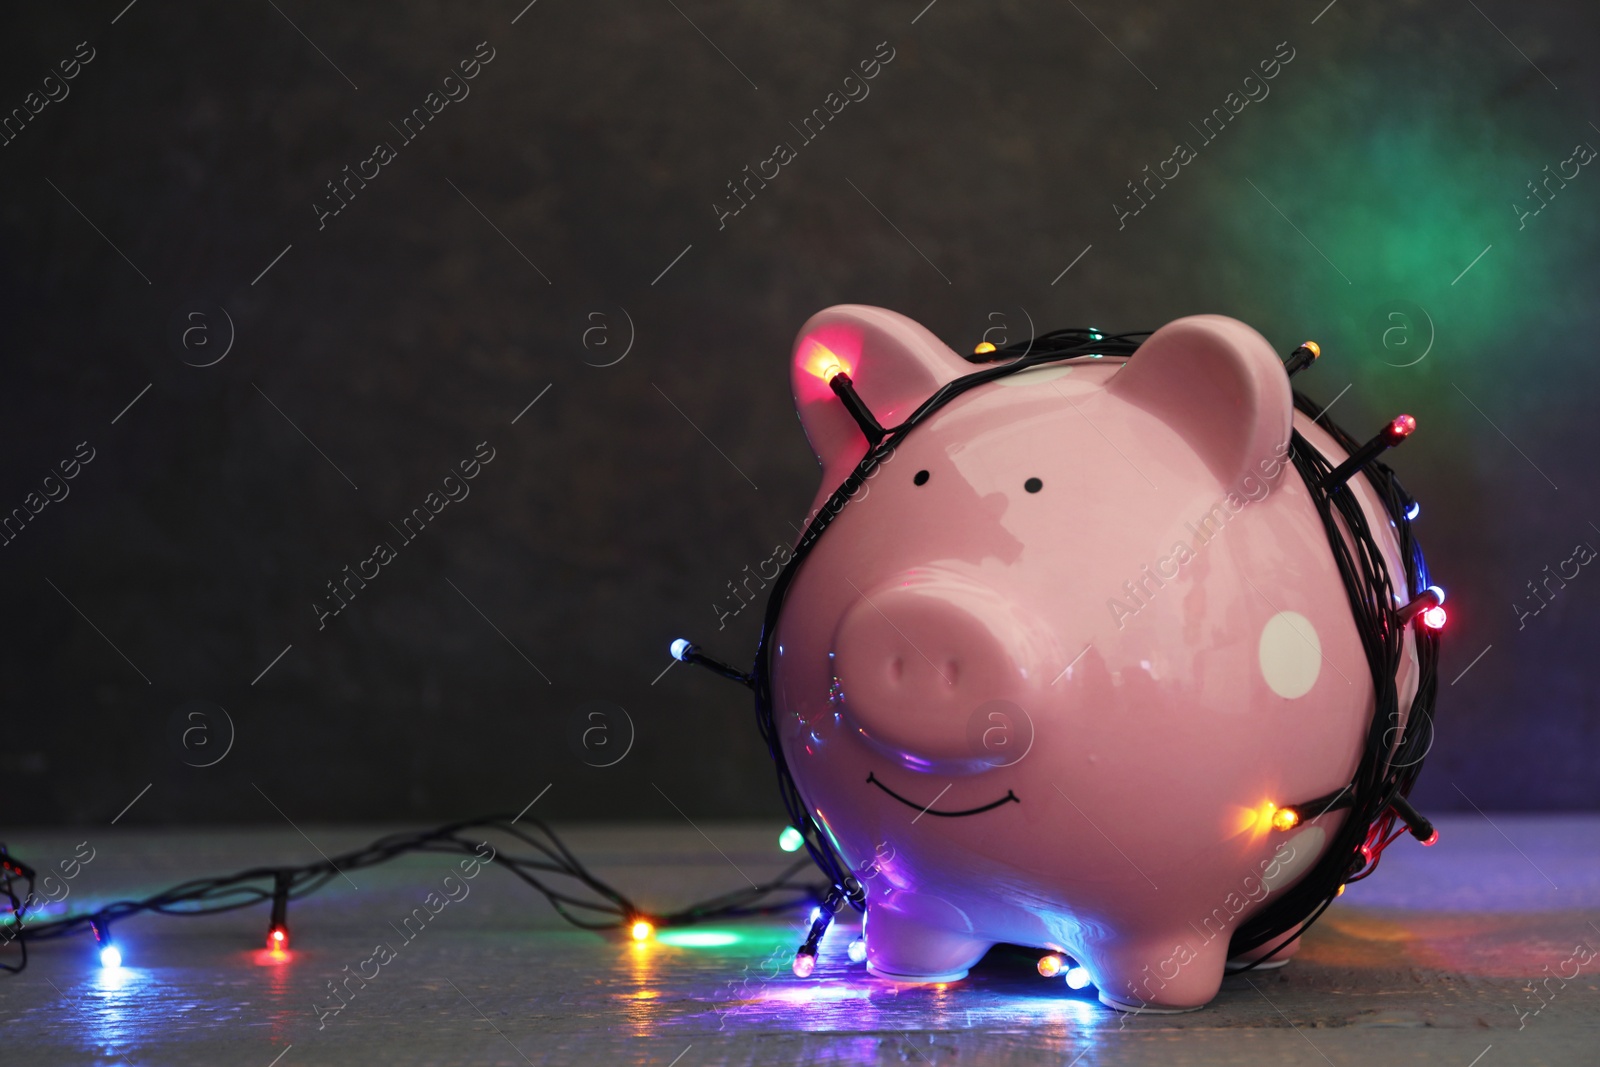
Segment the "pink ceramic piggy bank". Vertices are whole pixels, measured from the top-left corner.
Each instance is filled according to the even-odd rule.
[[[777,623],[771,663],[775,719],[786,758],[809,811],[867,891],[867,964],[879,977],[912,982],[955,981],[996,942],[1067,953],[1087,969],[1104,1003],[1123,1008],[1182,1010],[1204,1005],[1220,989],[1232,934],[1273,895],[1298,880],[1321,854],[1342,810],[1287,828],[1273,825],[1274,807],[1331,794],[1350,782],[1375,705],[1369,670],[1323,528],[1303,482],[1286,457],[1291,425],[1337,463],[1344,451],[1294,408],[1286,371],[1267,341],[1242,322],[1207,314],[1161,328],[1129,359],[1084,359],[1025,371],[964,393],[908,435],[842,511],[799,567]],[[795,342],[791,377],[800,419],[823,468],[819,507],[865,454],[867,441],[826,380],[841,368],[882,425],[894,427],[943,384],[976,370],[916,322],[881,308],[839,305],[811,318]],[[1405,585],[1393,529],[1376,495],[1355,484],[1398,589]],[[1411,635],[1399,680],[1402,710],[1417,689]]]

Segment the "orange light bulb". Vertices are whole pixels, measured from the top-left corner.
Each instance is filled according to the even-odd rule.
[[[1280,831],[1286,831],[1291,830],[1299,824],[1300,818],[1298,812],[1291,808],[1279,808],[1273,813],[1271,821],[1274,828]]]
[[[631,935],[634,940],[642,942],[650,939],[654,933],[654,927],[650,922],[641,919],[634,922],[631,927]]]

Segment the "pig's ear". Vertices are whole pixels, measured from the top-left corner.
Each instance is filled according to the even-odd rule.
[[[1107,390],[1154,415],[1177,431],[1197,452],[1225,487],[1232,491],[1249,474],[1264,479],[1267,471],[1278,473],[1291,432],[1293,415],[1292,391],[1279,357],[1265,338],[1244,323],[1219,315],[1199,315],[1173,321],[1155,332],[1112,379]]]
[[[791,382],[797,411],[808,439],[827,476],[842,479],[866,452],[866,441],[860,429],[828,384],[836,367],[849,375],[858,394],[883,427],[898,425],[940,386],[975,369],[919,323],[895,312],[864,305],[838,305],[815,314],[799,331],[792,351]]]

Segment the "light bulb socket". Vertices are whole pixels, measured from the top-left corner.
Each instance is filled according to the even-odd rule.
[[[753,687],[754,683],[751,676],[701,651],[700,647],[685,639],[679,638],[671,642],[670,651],[674,658],[679,661],[696,665],[708,670],[722,677],[739,683],[748,687]]]
[[[274,887],[270,919],[268,924],[273,928],[286,928],[286,917],[288,901],[292,877],[292,872],[285,870],[281,870],[274,873]]]
[[[1291,377],[1311,366],[1320,357],[1320,347],[1315,341],[1307,341],[1300,345],[1286,357],[1283,364],[1287,375]]]
[[[1430,586],[1395,611],[1397,622],[1404,624],[1424,612],[1442,605],[1444,598],[1443,590],[1436,586]]]
[[[875,448],[887,433],[856,391],[851,378],[847,373],[841,371],[829,377],[828,384],[830,388],[840,400],[867,439],[869,448]]]
[[[1320,481],[1319,486],[1323,491],[1330,491],[1344,484],[1359,471],[1385,451],[1409,437],[1417,427],[1416,419],[1408,414],[1402,414],[1392,420],[1374,437],[1359,447]]]
[[[1433,845],[1439,836],[1433,824],[1412,806],[1404,796],[1396,795],[1390,805],[1406,826],[1408,831],[1419,841],[1426,845]]]

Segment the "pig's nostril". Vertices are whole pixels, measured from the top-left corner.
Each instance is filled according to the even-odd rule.
[[[899,683],[903,677],[904,665],[901,657],[896,656],[891,661],[889,665],[889,675],[892,682]]]
[[[957,661],[953,659],[947,659],[944,664],[943,675],[945,680],[949,685],[953,686],[957,684],[959,680],[959,665]]]

